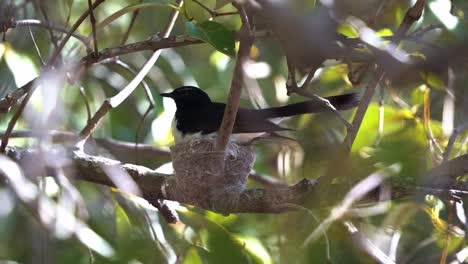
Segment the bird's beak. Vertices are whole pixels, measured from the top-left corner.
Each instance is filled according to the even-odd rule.
[[[172,93],[161,93],[160,96],[165,97],[173,98],[172,97]]]

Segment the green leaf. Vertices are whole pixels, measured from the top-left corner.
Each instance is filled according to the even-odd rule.
[[[203,247],[207,248],[206,254],[203,252],[198,252],[202,258],[206,259],[210,263],[259,263],[255,260],[259,258],[250,254],[245,248],[245,243],[222,226],[205,218],[204,216],[192,212],[178,211],[182,222],[197,231],[203,238]]]
[[[348,37],[353,38],[358,38],[359,36],[359,34],[354,27],[349,24],[345,23],[344,24],[340,24],[337,29],[337,32]]]
[[[424,97],[425,89],[428,89],[426,85],[424,84],[422,84],[414,89],[411,94],[411,104],[414,105],[419,106],[424,104]]]
[[[186,4],[187,2],[184,1],[184,2],[179,10],[180,13],[189,21],[193,20],[193,18],[188,12]]]
[[[223,53],[230,56],[235,56],[235,44],[234,35],[232,31],[225,28],[222,24],[212,21],[204,21],[199,23],[190,22],[186,22],[186,29],[189,35],[194,38],[204,41],[212,45],[214,48]]]
[[[368,108],[364,117],[364,119],[358,133],[352,148],[353,152],[359,151],[362,147],[368,147],[374,145],[376,140],[378,136],[379,120],[380,116],[379,105],[375,103],[371,103]],[[405,109],[398,109],[390,105],[385,105],[384,110],[384,119],[383,136],[389,135],[398,131],[403,127],[407,126],[409,121],[413,120],[413,115],[409,110]]]
[[[230,3],[232,1],[228,0],[217,0],[216,3],[215,8],[216,10],[221,8]]]
[[[421,76],[430,87],[440,90],[443,90],[445,85],[443,81],[439,76],[432,72],[420,72]]]
[[[393,33],[391,29],[387,28],[383,28],[383,29],[378,30],[376,33],[377,36],[384,37],[389,36],[393,36]]]

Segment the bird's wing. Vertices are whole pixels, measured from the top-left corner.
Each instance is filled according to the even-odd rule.
[[[235,124],[234,126],[233,133],[250,133],[267,132],[286,131],[292,129],[285,128],[278,125],[272,122],[267,119],[265,119],[261,116],[254,114],[258,110],[246,109],[240,108],[238,111]]]
[[[270,132],[292,130],[290,129],[281,127],[259,115],[253,114],[256,110],[239,108],[233,129],[233,133],[249,133]],[[198,109],[197,114],[188,113],[184,116],[191,116],[191,120],[185,122],[190,122],[193,130],[202,131],[202,134],[208,134],[219,130],[221,125],[226,105],[222,103],[212,103],[209,107],[205,107],[201,109]]]

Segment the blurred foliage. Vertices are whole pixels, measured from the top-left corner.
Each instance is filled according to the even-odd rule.
[[[0,260],[10,263],[300,263],[375,263],[375,257],[360,248],[356,238],[342,222],[333,223],[327,232],[327,236],[304,247],[304,241],[354,184],[380,169],[398,163],[402,169],[388,181],[393,187],[413,188],[424,181],[423,172],[439,163],[451,132],[443,125],[447,94],[452,94],[455,99],[453,124],[457,125],[467,122],[468,110],[467,68],[465,58],[465,66],[442,72],[415,72],[419,80],[382,82],[374,99],[368,109],[353,146],[351,156],[340,164],[327,163],[336,153],[346,133],[343,123],[332,114],[307,115],[284,120],[283,124],[296,130],[285,135],[297,138],[300,146],[286,146],[273,143],[262,143],[257,148],[256,171],[293,184],[303,177],[316,178],[322,175],[328,166],[335,166],[343,172],[326,193],[310,204],[321,204],[319,208],[281,214],[244,214],[225,216],[176,204],[182,221],[168,225],[157,211],[140,199],[89,183],[73,182],[82,196],[89,215],[84,218],[91,229],[108,242],[115,252],[112,256],[104,256],[74,235],[46,231],[31,211],[2,183],[0,190]],[[202,88],[216,101],[225,101],[232,77],[236,48],[234,32],[241,27],[239,15],[220,16],[208,21],[211,15],[195,1],[186,0],[172,35],[187,35],[209,43],[164,50],[159,60],[145,79],[155,100],[155,108],[144,121],[143,115],[149,103],[142,88],[138,88],[130,98],[103,119],[93,136],[134,142],[137,132],[142,142],[164,147],[171,146],[170,123],[175,106],[157,94],[184,85],[195,85]],[[353,222],[371,242],[386,252],[394,252],[393,259],[398,263],[442,263],[441,256],[454,261],[456,253],[467,249],[466,200],[452,201],[443,197],[427,196],[392,200],[388,211],[362,216],[348,214],[343,221]],[[174,3],[168,0],[150,1],[125,0],[104,2],[96,11],[99,49],[119,46],[131,20],[133,10],[140,11],[126,43],[138,42],[156,36],[163,30]],[[135,76],[111,61],[89,68],[78,82],[66,85],[59,92],[58,123],[49,129],[80,131],[88,119],[83,98],[78,91],[83,86],[92,114],[96,111],[105,99],[117,93]],[[0,47],[0,94],[2,98],[38,75],[41,70],[41,58],[47,62],[54,50],[48,30],[30,26],[13,28],[8,30]],[[251,56],[260,77],[248,79],[249,91],[261,91],[261,97],[246,92],[242,101],[243,106],[273,106],[305,100],[299,96],[286,97],[285,83],[287,74],[286,63],[279,44],[273,36],[256,39]],[[399,46],[415,57],[425,58],[428,49],[447,46],[467,39],[467,21],[468,1],[429,0],[422,18],[414,24],[411,31],[442,23],[442,28],[429,31],[418,41],[404,40]],[[360,1],[334,1],[348,15],[363,20],[382,37],[393,35],[413,1],[405,0],[384,1],[364,0]],[[18,8],[12,13],[15,20],[32,19],[45,20],[45,13],[50,22],[69,28],[87,8],[86,0],[50,1],[2,0],[0,9],[6,12],[9,4]],[[313,92],[325,96],[351,92],[362,93],[372,75],[372,70],[354,87],[348,78],[348,68],[345,62],[319,68],[311,84]],[[62,53],[62,59],[67,62],[77,61],[87,54],[85,46],[75,39],[70,39]],[[121,60],[137,71],[151,55],[150,51],[120,55]],[[207,0],[202,3],[219,13],[237,11],[228,0]],[[315,1],[294,1],[294,11],[304,14],[323,5]],[[451,157],[467,153],[467,133],[463,132],[455,142]],[[48,94],[46,87],[33,95],[31,106],[41,110]],[[350,24],[342,22],[336,31],[352,38],[359,37],[359,31]],[[88,18],[76,32],[89,37],[92,29]],[[17,124],[16,129],[31,129],[26,117]],[[16,106],[0,122],[3,132]],[[34,140],[16,140],[13,144],[21,145],[34,144]],[[49,197],[60,203],[63,194],[62,190]],[[344,111],[343,116],[350,120],[354,111]],[[60,39],[64,35],[55,32],[54,36]],[[249,186],[259,186],[254,182],[249,182]],[[143,121],[141,132],[136,130]],[[448,14],[452,3],[452,15]]]

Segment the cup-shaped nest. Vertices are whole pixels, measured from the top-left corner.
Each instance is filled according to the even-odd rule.
[[[201,206],[205,208],[212,208],[218,211],[222,211],[223,201],[234,202],[239,195],[244,189],[247,178],[253,166],[255,159],[255,153],[252,146],[243,146],[230,142],[228,145],[225,153],[215,150],[215,144],[216,140],[196,140],[177,144],[171,148],[172,161],[176,179],[179,201]]]

